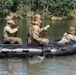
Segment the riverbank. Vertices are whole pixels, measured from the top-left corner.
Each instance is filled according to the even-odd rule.
[[[56,16],[51,14],[45,13],[47,14],[40,14],[42,17],[42,19],[46,19],[50,20],[50,19],[55,21],[58,20],[76,20],[76,16],[75,12],[72,11],[72,12],[65,16]],[[4,16],[4,14],[2,18],[0,15],[0,20],[3,19],[9,19],[11,17],[14,19],[23,19],[21,20],[26,19],[33,19],[34,15],[34,12],[30,13],[29,11],[26,16],[23,16],[23,15],[11,12],[9,14],[11,15],[9,16],[10,15]]]
[[[62,20],[76,20],[76,16],[69,15],[65,16],[58,16],[46,15],[41,15],[42,17],[42,19],[46,19],[51,20],[49,19],[56,21],[57,20],[61,21]],[[32,19],[34,16],[34,14],[27,14],[26,17],[20,15],[20,16],[15,14],[15,12],[13,18],[16,19]],[[48,18],[48,16],[49,16],[49,17]]]

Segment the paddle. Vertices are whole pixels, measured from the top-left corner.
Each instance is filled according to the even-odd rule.
[[[44,27],[44,32],[43,30],[42,39],[47,31],[47,29],[51,26],[49,25],[48,25]]]
[[[18,32],[17,30],[14,37],[16,37],[18,33]]]
[[[44,42],[42,45],[42,51],[41,56],[44,56]],[[46,33],[47,30],[44,30],[42,34],[42,39]]]
[[[16,37],[18,33],[18,30],[17,32],[16,30],[14,38],[15,37]],[[19,26],[15,27],[18,29],[19,29]]]
[[[46,32],[48,31],[46,30],[44,30],[42,34],[42,39],[44,37]]]
[[[48,25],[44,27],[44,32],[43,30],[42,38],[43,38],[47,31],[47,29],[51,26]],[[42,46],[42,51],[41,56],[45,57],[44,54],[44,46],[47,44],[43,43]]]

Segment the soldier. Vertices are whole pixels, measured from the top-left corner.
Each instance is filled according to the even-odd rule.
[[[75,33],[75,28],[73,27],[69,27],[69,30],[66,32],[64,34],[62,38],[58,43],[62,43],[69,42],[73,40],[74,41],[76,41],[76,36],[74,35]]]
[[[17,37],[12,37],[12,34],[18,31],[19,30],[19,26],[18,26],[15,28],[12,27],[15,25],[15,24],[13,20],[7,20],[7,23],[5,27],[4,26],[3,35],[3,43],[5,43],[9,42],[9,43],[13,44],[17,42],[18,44],[22,44],[22,39]]]
[[[42,17],[38,14],[37,13],[34,17],[34,22],[33,20],[31,27],[30,25],[29,31],[28,44],[36,44],[34,45],[38,44],[36,45],[41,44],[48,44],[49,43],[49,39],[45,38],[41,38],[40,35],[41,32],[48,29],[50,26],[48,25],[42,28],[40,28],[41,18]]]

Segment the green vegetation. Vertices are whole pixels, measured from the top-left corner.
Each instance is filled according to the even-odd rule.
[[[70,19],[74,18],[73,19],[75,18],[76,20],[76,0],[0,0],[0,17],[5,17],[5,16],[8,11],[12,11],[14,13],[15,17],[22,18],[30,17],[34,15],[35,13],[39,13],[39,14],[43,15],[43,17],[47,18],[51,18],[53,16],[63,17],[65,19],[69,18],[67,19],[71,18]]]

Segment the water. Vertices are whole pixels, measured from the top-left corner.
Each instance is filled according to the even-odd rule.
[[[49,24],[50,25],[50,27],[47,32],[46,32],[45,37],[49,38],[50,40],[57,40],[57,39],[60,39],[65,31],[66,32],[68,30],[69,26],[74,26],[76,28],[76,20],[68,20],[66,21],[66,20],[65,21],[51,21],[51,20],[46,20],[46,21],[43,21],[44,23],[41,24],[41,28],[42,26],[47,26],[45,24]],[[17,37],[19,37],[22,38],[23,42],[26,42],[27,40],[28,29],[31,24],[31,21],[30,20],[15,20],[16,26],[19,26],[20,28],[17,35]],[[2,31],[3,31],[3,29],[6,24],[5,24],[5,21],[0,21],[0,40],[2,40]],[[44,25],[43,25],[44,24]]]
[[[67,56],[61,57],[45,58],[43,61],[41,60],[36,59],[32,58],[25,59],[23,58],[24,59],[19,58],[15,58],[5,59],[0,59],[0,75],[76,75],[76,55],[72,55],[74,56]]]
[[[76,75],[76,55],[70,55],[72,56],[68,56],[54,57],[44,58],[43,60],[35,57],[33,58],[0,58],[0,75]],[[51,26],[49,30],[47,32],[45,36],[46,37],[50,39],[51,40],[53,40],[60,39],[65,31],[68,31],[66,30],[70,27],[68,26],[74,26],[76,29],[76,22],[75,20],[59,21],[52,21],[48,20],[50,21],[46,21],[48,25],[49,23]],[[28,19],[28,21],[24,20],[15,20],[16,25],[19,25],[20,27],[20,29],[17,36],[22,38],[24,42],[25,42],[27,38],[28,28],[31,23]],[[2,40],[1,35],[2,37],[2,32],[3,28],[5,25],[5,21],[0,21],[0,40]],[[43,23],[42,26],[44,26]]]

